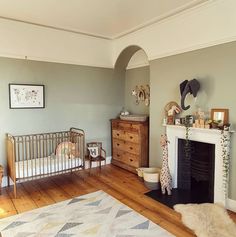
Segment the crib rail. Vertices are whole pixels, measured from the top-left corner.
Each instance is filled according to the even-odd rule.
[[[13,136],[7,133],[7,150],[8,172],[9,177],[12,179],[15,188],[16,181],[22,181],[31,180],[47,176],[75,171],[84,168],[85,160],[85,138],[84,131],[76,128],[72,128],[68,131],[56,132]]]

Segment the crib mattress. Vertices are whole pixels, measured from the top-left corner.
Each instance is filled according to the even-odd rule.
[[[52,158],[44,157],[46,158],[40,158],[22,161],[15,162],[16,168],[16,178],[25,178],[40,175],[44,175],[68,169],[75,168],[82,165],[82,161],[80,157],[75,157],[70,159],[66,158],[61,159],[61,158],[50,159]]]

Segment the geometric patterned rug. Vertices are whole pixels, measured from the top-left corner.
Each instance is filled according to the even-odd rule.
[[[3,237],[71,237],[75,236],[84,237],[156,237],[172,237],[174,236],[159,226],[120,202],[103,191],[98,191],[44,207],[36,209],[13,216],[6,218],[0,220],[0,231]]]

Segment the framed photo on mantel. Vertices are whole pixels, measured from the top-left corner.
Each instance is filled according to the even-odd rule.
[[[45,90],[44,85],[28,84],[9,84],[9,105],[10,109],[26,109],[41,108],[45,108]]]
[[[222,126],[226,124],[228,124],[229,111],[228,109],[214,108],[211,111],[211,118],[212,120],[217,122],[218,124],[218,126]]]

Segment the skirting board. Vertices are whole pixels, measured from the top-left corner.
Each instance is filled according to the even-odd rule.
[[[236,200],[228,199],[227,200],[227,206],[226,204],[227,208],[228,209],[236,213]]]
[[[2,180],[2,187],[6,187],[7,185],[7,176],[4,176]],[[111,159],[112,157],[110,156],[108,157],[106,157],[106,164],[110,164],[111,163]],[[88,169],[89,167],[89,161],[86,160],[85,163],[85,169]],[[92,168],[94,168],[98,166],[99,164],[96,162],[92,162]],[[11,179],[10,181],[10,185],[13,185],[13,183]],[[104,165],[104,162],[102,162],[102,165]]]

